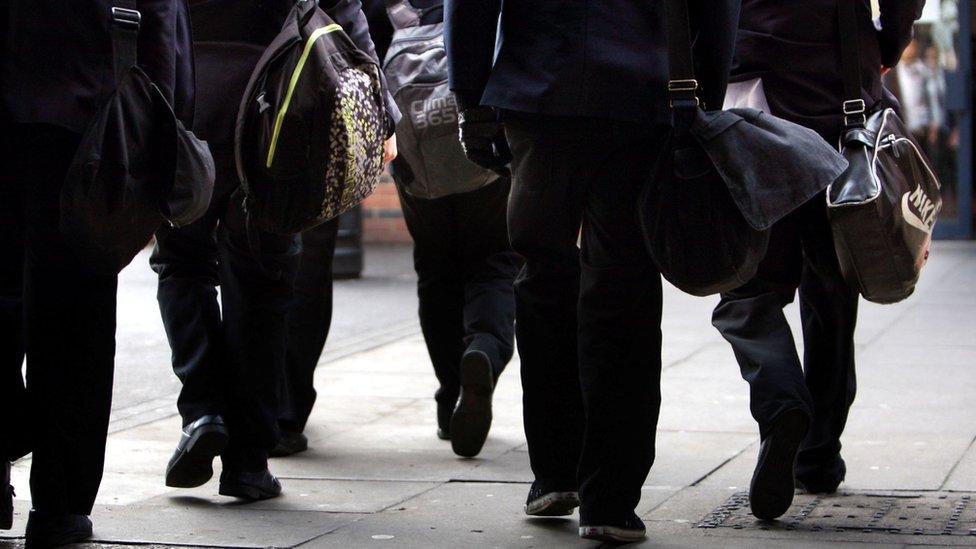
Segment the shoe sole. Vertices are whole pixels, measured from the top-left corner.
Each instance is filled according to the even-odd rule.
[[[641,531],[609,526],[581,526],[579,529],[579,536],[584,539],[615,543],[628,543],[640,541],[646,538],[646,531]]]
[[[801,413],[791,413],[776,426],[776,431],[771,437],[767,452],[761,456],[754,473],[750,486],[750,505],[753,516],[762,520],[774,520],[787,512],[792,504],[795,490],[795,464],[799,448],[806,433],[808,421]]]
[[[540,517],[551,517],[568,516],[573,514],[575,509],[580,505],[579,497],[577,492],[551,492],[526,504],[524,508],[525,515]]]
[[[225,450],[229,439],[227,432],[222,426],[212,425],[199,427],[193,434],[190,441],[177,457],[171,461],[166,473],[166,486],[178,488],[192,488],[200,486],[209,481],[213,475],[213,460]]]
[[[460,366],[461,395],[458,405],[451,418],[450,431],[451,442],[454,453],[462,457],[474,457],[480,452],[487,438],[492,423],[492,406],[493,374],[490,361],[485,353],[473,352],[465,355]]]
[[[218,492],[221,495],[245,500],[256,501],[276,498],[281,495],[281,491],[273,492],[267,492],[251,485],[221,483]]]
[[[93,538],[93,531],[91,527],[75,530],[58,532],[54,534],[46,534],[40,537],[28,535],[25,540],[25,549],[61,547],[63,546],[83,543]]]

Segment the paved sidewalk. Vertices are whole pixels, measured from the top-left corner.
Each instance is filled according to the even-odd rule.
[[[939,243],[916,296],[896,306],[863,305],[858,336],[860,390],[844,441],[849,473],[841,495],[820,499],[801,495],[784,521],[762,526],[747,518],[738,495],[746,489],[758,449],[756,427],[748,413],[748,392],[729,349],[709,323],[714,299],[696,299],[668,289],[665,300],[663,396],[657,461],[647,481],[639,511],[648,523],[648,547],[776,547],[948,545],[976,545],[976,243]],[[163,486],[163,470],[178,437],[180,422],[176,416],[119,428],[110,436],[105,477],[93,517],[97,540],[106,544],[261,547],[596,547],[578,540],[576,519],[527,520],[520,511],[531,479],[522,427],[518,361],[513,362],[497,386],[494,429],[478,459],[459,459],[435,435],[434,379],[420,335],[413,333],[393,342],[322,364],[316,376],[319,399],[309,426],[310,452],[272,462],[272,470],[282,478],[285,494],[278,500],[242,505],[217,495],[216,480],[196,490],[173,490]],[[28,508],[27,459],[15,464],[14,481],[20,495],[14,529],[1,535],[21,536]],[[155,361],[144,368],[169,368]],[[796,306],[788,311],[795,327]],[[23,540],[0,541],[17,547]]]

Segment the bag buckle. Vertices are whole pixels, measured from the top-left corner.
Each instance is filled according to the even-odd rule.
[[[139,11],[125,8],[113,7],[111,11],[113,22],[123,28],[137,31],[140,29],[141,21],[141,14]]]
[[[692,100],[695,107],[700,107],[700,101],[697,96],[697,92],[699,88],[699,84],[697,80],[693,79],[683,79],[669,80],[668,85],[668,91],[670,98],[669,103],[671,108],[675,108],[675,100]]]
[[[866,123],[866,102],[862,99],[857,99],[843,102],[844,121],[845,127],[860,126],[864,126]]]

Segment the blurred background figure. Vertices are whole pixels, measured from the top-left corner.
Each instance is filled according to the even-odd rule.
[[[899,65],[885,76],[885,84],[901,103],[904,120],[929,158],[942,184],[943,209],[939,217],[945,220],[956,220],[960,212],[958,198],[961,184],[972,185],[971,181],[960,181],[958,171],[961,124],[964,112],[972,109],[967,93],[969,75],[960,71],[959,41],[970,37],[960,37],[959,0],[928,0],[921,18],[915,25],[914,39],[904,52]]]

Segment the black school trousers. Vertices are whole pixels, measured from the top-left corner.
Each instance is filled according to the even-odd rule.
[[[339,217],[301,234],[302,248],[299,267],[295,280],[293,301],[288,314],[288,336],[278,424],[284,430],[300,433],[304,430],[317,396],[314,386],[314,373],[326,343],[331,325],[333,310],[333,265],[339,225]]]
[[[230,433],[230,441],[222,457],[225,469],[254,471],[267,467],[267,455],[278,440],[279,392],[284,370],[287,336],[287,315],[291,305],[301,246],[300,237],[257,232],[255,247],[249,240],[231,143],[210,142],[216,168],[214,199],[204,217],[189,226],[174,229],[165,226],[158,231],[150,264],[159,276],[157,296],[166,333],[171,347],[173,370],[183,383],[177,405],[185,426],[205,415],[223,415]]]
[[[654,461],[656,428],[660,405],[662,287],[660,275],[646,250],[637,221],[636,204],[667,134],[666,128],[612,120],[505,113],[505,127],[513,154],[514,185],[508,214],[512,246],[526,261],[516,281],[517,335],[524,395],[524,420],[531,466],[537,482],[547,491],[580,490],[582,522],[591,524],[628,518],[640,501],[641,487]],[[581,248],[576,247],[582,226]]]
[[[94,273],[71,252],[59,230],[61,188],[69,165],[80,142],[80,136],[63,128],[38,124],[3,124],[0,128],[3,144],[3,171],[0,177],[0,414],[4,427],[0,443],[0,460],[15,460],[33,451],[30,482],[33,508],[48,514],[90,514],[101,481],[112,394],[115,346],[117,276]],[[26,353],[26,384],[21,372]]]
[[[432,199],[414,198],[397,185],[406,224],[414,242],[414,264],[418,277],[419,318],[425,341],[440,387],[435,396],[442,413],[439,417],[440,427],[447,427],[450,418],[447,412],[452,411],[460,393],[459,369],[462,356],[467,350],[478,350],[488,354],[496,381],[513,355],[515,305],[513,284],[520,263],[509,243],[506,221],[506,211],[511,183],[508,178],[502,178],[478,190]]]
[[[858,292],[845,282],[839,267],[827,214],[825,196],[821,194],[773,226],[768,251],[755,278],[742,287],[723,295],[713,314],[713,324],[732,346],[743,376],[750,384],[751,411],[764,437],[783,412],[797,409],[806,413],[813,422],[798,456],[796,473],[799,480],[842,481],[846,470],[840,454],[840,441],[856,391],[854,338],[858,305]],[[783,309],[792,301],[799,292],[804,349],[802,363]]]

